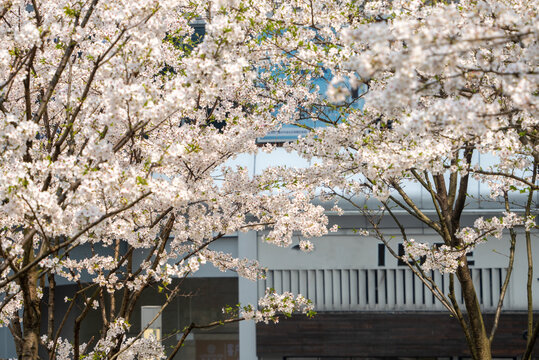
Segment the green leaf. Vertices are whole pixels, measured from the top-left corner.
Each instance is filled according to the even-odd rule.
[[[146,179],[140,176],[137,176],[136,181],[137,179],[137,184],[144,185],[148,185],[148,183]]]

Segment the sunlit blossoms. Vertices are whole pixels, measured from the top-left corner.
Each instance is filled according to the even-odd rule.
[[[310,198],[299,189],[271,189],[276,177],[271,170],[254,175],[247,169],[228,164],[239,154],[258,152],[256,140],[283,123],[295,122],[301,108],[317,100],[306,83],[292,87],[270,69],[286,56],[279,44],[272,44],[272,23],[285,13],[275,11],[273,2],[252,2],[95,0],[88,2],[66,1],[1,1],[0,6],[0,112],[0,228],[1,238],[0,292],[0,323],[13,329],[20,358],[36,359],[41,342],[51,358],[80,358],[86,356],[117,358],[156,358],[161,351],[154,340],[127,337],[126,332],[137,299],[148,286],[158,284],[173,298],[179,290],[170,286],[173,280],[191,275],[208,263],[256,281],[265,273],[257,262],[212,250],[207,246],[226,235],[255,229],[268,231],[267,241],[284,246],[291,245],[293,235],[320,236],[327,232],[324,208],[310,204]],[[79,289],[65,298],[68,311],[78,311],[70,341],[58,337],[65,323],[58,319],[42,319],[39,308],[43,285],[47,286],[49,309],[55,309],[55,281],[73,283]],[[80,330],[94,311],[102,318],[101,338],[86,346],[81,345]],[[196,37],[193,23],[205,23],[205,38]],[[40,321],[49,321],[46,334],[40,332]],[[292,311],[283,297],[283,310]]]

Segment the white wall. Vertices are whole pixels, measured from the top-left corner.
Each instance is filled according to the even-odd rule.
[[[418,280],[411,279],[412,273],[404,266],[398,266],[398,261],[385,249],[385,263],[382,267],[378,263],[378,242],[374,237],[354,235],[349,234],[336,234],[317,239],[311,239],[315,247],[314,251],[306,253],[291,248],[280,248],[262,241],[263,236],[259,236],[258,247],[258,254],[261,264],[274,272],[270,272],[268,281],[259,287],[259,296],[265,286],[278,286],[284,291],[292,290],[285,284],[291,284],[298,291],[306,283],[304,290],[319,297],[321,291],[326,292],[325,296],[340,297],[353,291],[347,288],[351,286],[353,277],[372,276],[377,278],[370,282],[370,287],[383,287],[388,291],[386,281],[398,282],[389,286],[391,291],[400,291],[399,282],[405,281],[418,292],[417,288],[422,285]],[[487,242],[478,246],[467,259],[475,261],[471,267],[477,293],[483,295],[485,307],[489,311],[496,305],[501,284],[505,278],[510,244],[508,234],[501,239],[492,238]],[[527,278],[527,266],[525,240],[522,232],[518,237],[513,272],[505,303],[505,310],[526,310],[527,302],[526,288]],[[441,242],[435,234],[421,234],[418,229],[416,234],[412,236],[416,241],[430,243]],[[537,264],[534,269],[533,284],[533,293],[539,294],[539,273]],[[395,238],[390,241],[396,253],[398,251],[397,243],[402,242],[402,237],[394,231]],[[382,307],[362,308],[356,300],[357,305],[364,310],[398,309],[389,305]],[[539,258],[539,246],[532,247],[535,263]],[[420,308],[401,307],[400,310],[427,310],[432,308],[426,307]],[[437,282],[442,286],[441,274],[436,271],[435,276]],[[334,306],[331,310],[350,310],[350,308]],[[539,307],[539,296],[534,297],[534,307]],[[444,289],[448,289],[448,276],[445,275]],[[308,286],[318,286],[317,293],[315,289],[308,290]],[[339,292],[337,295],[327,295],[327,292]]]

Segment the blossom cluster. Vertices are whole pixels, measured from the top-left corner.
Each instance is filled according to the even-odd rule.
[[[475,220],[473,228],[467,227],[459,230],[455,235],[458,239],[460,239],[465,246],[474,246],[479,243],[486,241],[488,236],[492,236],[497,238],[501,238],[504,229],[509,229],[526,224],[526,228],[528,232],[534,221],[531,217],[525,222],[524,218],[512,212],[504,212],[502,217],[495,217],[487,219],[481,217]]]
[[[474,227],[466,227],[459,230],[455,233],[455,237],[459,240],[459,246],[453,246],[443,245],[439,246],[415,241],[414,239],[404,240],[405,258],[408,260],[419,263],[421,267],[424,271],[437,270],[444,272],[454,273],[458,267],[462,265],[462,259],[467,253],[472,251],[478,245],[487,241],[488,237],[494,237],[500,239],[504,229],[511,229],[515,227],[525,225],[526,231],[530,231],[531,228],[535,226],[535,221],[533,217],[524,222],[524,218],[512,212],[505,212],[502,217],[494,217],[487,219],[481,217],[475,220]]]
[[[413,238],[408,240],[404,241],[405,259],[414,262],[421,262],[421,267],[424,271],[437,270],[444,273],[454,273],[461,264],[461,258],[466,254],[466,250],[459,250],[446,245],[436,246],[429,246],[429,244],[416,242]]]
[[[313,314],[314,304],[300,294],[297,295],[287,292],[280,294],[276,293],[274,289],[267,289],[265,295],[258,301],[258,309],[251,305],[244,306],[241,310],[240,316],[248,320],[252,319],[257,322],[269,323],[271,321],[275,323],[279,321],[278,315],[284,315],[289,317],[294,313],[302,313],[310,316]]]

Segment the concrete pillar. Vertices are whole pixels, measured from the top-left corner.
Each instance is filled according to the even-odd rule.
[[[256,360],[256,329],[254,321],[250,320],[239,322],[239,346],[240,360]],[[257,259],[257,234],[254,230],[247,233],[238,233],[238,257],[241,258]],[[242,305],[252,304],[256,306],[258,301],[257,286],[256,282],[246,279],[240,277],[238,281],[239,301]]]

